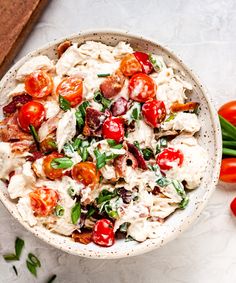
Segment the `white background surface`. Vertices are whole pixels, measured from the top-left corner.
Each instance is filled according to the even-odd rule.
[[[68,255],[47,245],[30,234],[17,223],[0,204],[0,254],[13,250],[15,237],[20,235],[25,241],[26,245],[21,261],[15,264],[19,272],[19,277],[15,276],[11,263],[6,263],[0,256],[0,282],[10,283],[15,282],[47,282],[47,278],[54,273],[58,276],[56,282],[81,283],[85,282],[106,283],[110,282],[135,283],[145,282],[170,283],[174,282],[189,283],[230,283],[236,282],[236,221],[229,212],[229,203],[236,195],[236,185],[231,187],[220,185],[216,190],[206,208],[197,222],[176,240],[157,250],[141,256],[118,260],[92,260]],[[52,0],[47,9],[18,56],[17,60],[30,51],[53,39],[88,29],[107,28],[117,28],[127,30],[150,38],[168,46],[181,56],[185,63],[195,70],[214,98],[217,106],[230,99],[235,99],[236,85],[236,1],[231,0],[145,0],[136,1],[114,0]],[[34,279],[25,266],[25,259],[28,252],[32,252],[39,256],[42,266],[38,273],[38,279]]]

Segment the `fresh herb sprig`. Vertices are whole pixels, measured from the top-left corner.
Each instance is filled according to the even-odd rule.
[[[102,104],[103,108],[102,107],[102,111],[105,111],[105,109],[109,108],[110,104],[111,106],[111,101],[103,96],[101,92],[101,90],[100,92],[99,90],[95,92],[94,95],[94,101],[98,103]]]
[[[76,203],[71,210],[71,220],[74,225],[76,225],[81,215],[81,207],[80,203]]]
[[[66,111],[71,109],[71,105],[69,101],[64,98],[63,96],[59,95],[59,105],[62,110]]]
[[[15,253],[12,253],[3,255],[3,258],[7,261],[12,261],[19,260],[22,252],[22,250],[24,246],[24,240],[21,239],[17,237],[15,241]]]
[[[71,167],[72,167],[73,163],[71,159],[67,157],[63,157],[59,158],[56,158],[52,159],[51,163],[51,167],[55,169],[67,169]]]
[[[78,108],[75,113],[77,124],[80,130],[84,125],[85,121],[86,109],[89,105],[89,102],[88,101],[84,101]]]
[[[41,267],[41,263],[40,261],[34,254],[30,253],[28,255],[28,259],[26,261],[26,265],[31,274],[33,274],[36,278],[37,276],[37,268],[40,268]]]

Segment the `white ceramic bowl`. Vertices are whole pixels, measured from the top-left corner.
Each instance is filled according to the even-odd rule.
[[[201,105],[199,118],[202,126],[199,136],[199,141],[207,151],[209,155],[209,161],[200,187],[190,193],[190,202],[185,210],[178,210],[166,220],[162,227],[159,237],[155,239],[149,239],[142,243],[138,243],[134,241],[126,242],[123,240],[117,240],[113,246],[108,248],[103,248],[94,244],[84,245],[75,242],[70,238],[55,234],[43,227],[31,227],[23,221],[16,208],[15,202],[9,199],[6,188],[1,183],[0,194],[0,198],[2,202],[13,216],[28,230],[41,239],[53,246],[66,252],[76,255],[93,258],[119,258],[141,254],[157,248],[175,238],[193,222],[199,215],[206,204],[218,181],[219,172],[221,160],[221,135],[217,113],[214,107],[211,99],[191,70],[184,65],[183,62],[167,49],[152,41],[139,36],[132,35],[127,32],[111,31],[106,30],[82,33],[58,40],[50,43],[45,46],[30,53],[24,57],[11,68],[0,82],[0,101],[4,101],[7,92],[13,88],[15,83],[15,75],[18,68],[30,58],[37,55],[46,55],[53,59],[57,60],[57,54],[56,49],[58,44],[68,39],[81,44],[88,40],[100,41],[109,45],[115,45],[120,41],[124,41],[129,42],[134,49],[162,55],[166,62],[177,65],[180,71],[185,73],[186,79],[192,83],[194,89],[190,99],[195,101],[199,101]]]

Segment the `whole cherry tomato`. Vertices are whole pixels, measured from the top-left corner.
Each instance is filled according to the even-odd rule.
[[[57,87],[56,92],[59,97],[59,95],[61,96],[68,101],[69,101],[71,106],[74,107],[81,103],[82,99],[83,91],[83,83],[81,79],[80,78],[72,77],[67,77],[61,81]]]
[[[152,78],[147,75],[142,73],[139,73],[132,76],[129,82],[129,88],[128,86],[129,92],[129,94],[130,98],[136,101],[141,102],[145,102],[149,100],[154,98],[156,93],[156,85]]]
[[[110,220],[106,219],[101,219],[96,222],[93,229],[92,239],[95,244],[105,247],[108,247],[113,245],[115,241],[115,237],[113,227],[114,229],[113,224]]]
[[[224,158],[222,161],[221,165],[220,178],[221,181],[229,183],[233,183],[236,182],[236,158]]]
[[[120,69],[123,74],[128,77],[129,77],[137,73],[142,72],[142,67],[138,60],[137,59],[134,55],[135,54],[126,54],[121,61],[120,65]]]
[[[184,156],[182,152],[178,149],[170,148],[166,148],[157,156],[156,161],[159,166],[161,170],[169,170],[173,167],[171,163],[177,162],[177,164],[179,167],[183,164]]]
[[[235,101],[231,101],[221,106],[218,112],[219,116],[220,115],[234,125],[236,125],[236,99]]]
[[[53,87],[53,81],[51,76],[45,72],[41,70],[38,70],[26,76],[25,81],[25,89],[28,94],[33,97],[38,98],[42,98],[47,96],[52,93]]]
[[[149,58],[148,54],[141,52],[136,51],[135,53],[134,51],[134,55],[141,65],[142,67],[142,71],[147,74],[151,73],[153,69],[153,66],[149,59]]]
[[[124,128],[123,119],[116,117],[108,117],[103,124],[102,128],[102,132],[103,138],[108,139],[112,139],[116,141],[117,143],[121,142],[124,138]]]
[[[19,111],[18,114],[18,123],[21,128],[25,131],[28,132],[30,131],[29,126],[30,125],[34,126],[36,129],[40,127],[42,123],[45,119],[45,111],[44,107],[41,103],[34,101],[30,101],[22,106]]]
[[[155,128],[159,127],[160,123],[165,119],[166,115],[166,110],[165,105],[163,101],[159,101],[154,99],[155,100],[151,100],[144,103],[142,107],[142,112],[145,122],[152,127]]]
[[[85,161],[87,162],[81,162],[75,165],[72,169],[72,178],[79,182],[82,182],[85,186],[89,186],[93,189],[99,182],[100,178],[100,173],[96,168],[95,164],[91,162]]]
[[[236,215],[236,198],[234,198],[230,205],[231,210],[235,217]]]
[[[59,152],[54,152],[44,157],[43,162],[43,170],[45,174],[48,178],[52,180],[60,178],[63,176],[63,169],[60,168],[56,169],[51,166],[51,163],[54,158],[62,158],[63,156],[64,155],[57,153]]]
[[[41,187],[43,188],[38,188],[29,194],[31,206],[36,216],[47,216],[52,213],[59,199],[59,197],[58,193],[54,190],[50,189],[46,187]]]

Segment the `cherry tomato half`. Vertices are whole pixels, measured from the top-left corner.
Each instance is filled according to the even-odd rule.
[[[161,170],[169,170],[173,167],[171,163],[176,162],[179,167],[183,164],[184,157],[183,153],[180,150],[172,148],[166,148],[157,156],[156,161],[159,166]]]
[[[224,158],[222,161],[221,165],[220,178],[221,181],[229,183],[233,183],[236,182],[236,158]]]
[[[147,75],[142,73],[139,73],[132,76],[129,82],[129,88],[128,86],[129,92],[129,94],[130,98],[136,101],[141,102],[145,102],[154,98],[156,93],[156,85],[152,78]]]
[[[59,178],[61,178],[63,175],[63,169],[56,169],[51,166],[51,163],[54,158],[59,158],[63,157],[63,155],[58,153],[59,152],[54,152],[44,157],[43,162],[43,170],[45,174],[49,179],[53,180]]]
[[[220,115],[228,121],[234,125],[236,125],[236,101],[231,101],[221,106],[218,112],[219,116]]]
[[[68,77],[64,79],[63,79],[57,87],[56,92],[56,94],[61,96],[70,102],[71,106],[74,107],[81,103],[82,99],[83,91],[83,83],[81,79],[80,78],[72,77]]]
[[[137,59],[134,55],[135,54],[126,54],[121,61],[120,65],[120,69],[123,74],[128,77],[129,77],[137,73],[142,72],[142,67],[138,60]]]
[[[102,134],[104,139],[112,139],[116,141],[117,143],[121,142],[124,138],[124,130],[123,119],[116,117],[108,117],[103,124],[102,129]]]
[[[100,219],[102,220],[98,220],[94,226],[93,230],[92,239],[95,244],[105,247],[108,247],[113,245],[115,241],[115,237],[113,229],[113,224],[110,220],[106,219]]]
[[[231,210],[235,217],[236,215],[236,198],[234,198],[230,205]]]
[[[25,131],[28,132],[30,131],[29,126],[30,125],[34,126],[37,130],[41,125],[42,123],[45,119],[45,111],[44,107],[41,103],[34,101],[30,101],[22,106],[19,111],[18,114],[18,123],[21,128]]]
[[[165,119],[166,115],[166,110],[165,105],[163,101],[154,100],[150,100],[150,101],[145,102],[142,107],[142,112],[145,122],[152,127],[155,128],[159,127],[160,123]]]
[[[41,70],[38,70],[26,76],[25,81],[25,89],[28,94],[33,97],[38,98],[42,98],[47,96],[52,93],[53,87],[53,81],[51,76],[45,72]]]
[[[85,186],[89,186],[93,189],[99,182],[100,178],[100,173],[96,168],[95,164],[91,162],[85,161],[87,162],[81,162],[75,165],[72,170],[72,178],[79,182],[82,182]]]
[[[51,189],[44,187],[40,188],[38,188],[29,194],[31,206],[36,216],[47,216],[52,213],[56,205],[58,200],[59,200],[59,196],[57,192]]]
[[[153,69],[153,66],[149,59],[149,58],[148,54],[141,52],[136,51],[135,53],[134,51],[134,55],[139,62],[142,67],[142,71],[147,74],[151,73]]]

